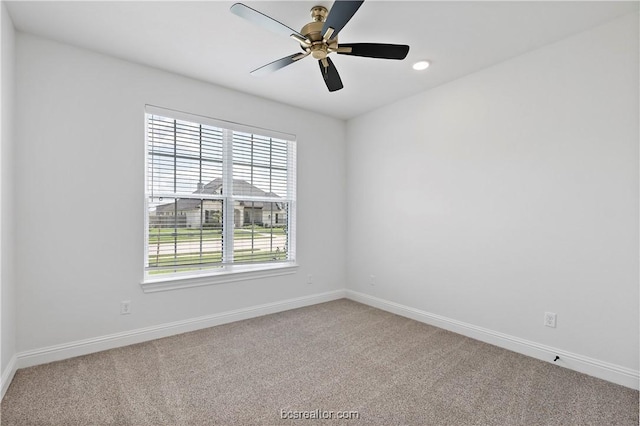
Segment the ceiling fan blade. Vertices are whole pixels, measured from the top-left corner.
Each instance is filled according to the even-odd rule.
[[[322,35],[326,34],[328,28],[334,28],[330,38],[334,39],[353,16],[365,0],[357,1],[348,1],[336,0],[330,10],[322,29]]]
[[[251,74],[255,76],[261,76],[267,74],[285,67],[292,64],[297,61],[307,56],[309,53],[297,53],[292,55],[282,58],[251,71],[250,75]]]
[[[402,60],[406,57],[409,51],[409,46],[407,45],[386,44],[374,43],[355,43],[353,44],[340,44],[337,51],[338,54],[375,58],[390,59]]]
[[[255,24],[273,32],[289,37],[293,35],[303,40],[305,39],[301,34],[276,20],[264,14],[241,3],[236,3],[231,6],[230,11],[236,15],[250,21]]]
[[[318,61],[323,78],[326,84],[329,91],[332,92],[342,89],[343,85],[337,69],[329,57]],[[326,61],[327,66],[323,65],[323,61]]]

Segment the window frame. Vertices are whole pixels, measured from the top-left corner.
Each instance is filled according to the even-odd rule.
[[[296,253],[296,205],[297,193],[296,188],[297,174],[296,135],[266,129],[151,105],[145,105],[144,119],[144,248],[142,289],[145,293],[231,282],[293,274],[297,272]],[[287,157],[287,171],[293,175],[287,181],[288,186],[287,197],[282,201],[288,204],[287,221],[287,245],[288,259],[276,262],[234,263],[225,263],[225,253],[230,250],[233,254],[234,226],[223,225],[224,238],[232,242],[223,248],[223,261],[220,267],[209,269],[158,274],[150,274],[147,269],[149,254],[149,198],[151,194],[149,188],[149,133],[148,122],[150,114],[214,127],[229,131],[227,135],[237,132],[254,134],[259,136],[289,141],[293,154]],[[223,181],[233,180],[233,137],[225,137],[223,143]],[[223,198],[223,209],[230,209],[231,217],[228,212],[226,216],[233,224],[233,212],[235,201],[254,197],[228,193],[230,186],[223,184],[223,193],[218,196],[211,194],[205,198]]]

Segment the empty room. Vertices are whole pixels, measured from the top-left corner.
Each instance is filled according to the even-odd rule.
[[[0,423],[4,425],[277,425],[281,424],[408,425],[638,425],[640,374],[640,135],[639,3],[635,1],[337,1],[1,1],[0,278]]]

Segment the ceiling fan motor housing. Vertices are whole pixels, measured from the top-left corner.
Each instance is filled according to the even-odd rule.
[[[328,12],[327,8],[320,6],[314,6],[310,11],[312,22],[308,23],[301,29],[300,33],[306,37],[311,42],[311,46],[306,46],[301,43],[303,50],[310,52],[313,58],[320,60],[325,58],[328,54],[337,50],[338,46],[337,37],[329,40],[324,40],[322,31]]]

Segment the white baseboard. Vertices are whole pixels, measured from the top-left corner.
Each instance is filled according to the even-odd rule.
[[[640,386],[640,372],[635,370],[551,347],[516,337],[452,319],[351,290],[346,290],[346,297],[352,300],[431,325],[441,328],[513,351],[599,378],[637,390]],[[560,358],[555,364],[553,360],[556,355]]]
[[[3,370],[0,379],[0,402],[5,394],[16,372],[17,368],[17,359],[16,355],[13,355],[4,371]]]
[[[67,343],[18,353],[16,364],[18,369],[51,362],[152,340],[219,325],[325,302],[345,298],[345,289],[306,296],[229,311],[185,320],[87,339]],[[5,382],[3,377],[3,387]]]

